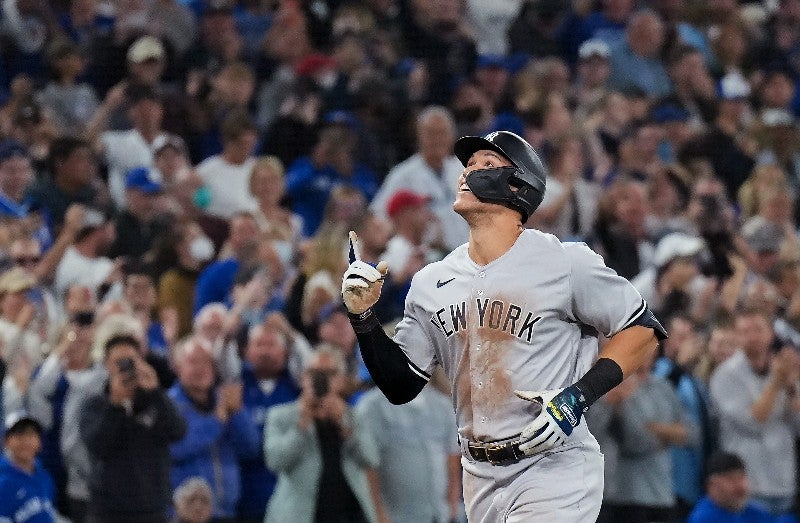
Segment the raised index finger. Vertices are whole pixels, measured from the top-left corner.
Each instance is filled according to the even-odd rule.
[[[358,260],[361,261],[361,255],[360,250],[358,244],[358,239],[357,234],[353,231],[349,231],[349,251],[348,253],[349,263],[352,263]]]

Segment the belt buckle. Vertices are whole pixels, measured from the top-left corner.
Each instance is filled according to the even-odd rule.
[[[502,463],[502,461],[496,461],[492,460],[490,452],[503,450],[508,444],[498,444],[488,445],[485,450],[486,454],[487,460],[490,464],[495,465]]]

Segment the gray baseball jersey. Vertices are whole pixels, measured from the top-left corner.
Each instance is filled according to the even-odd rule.
[[[554,236],[530,229],[524,231],[515,243],[503,256],[484,266],[479,266],[468,257],[467,245],[462,245],[441,261],[428,265],[414,276],[406,301],[404,318],[398,325],[395,339],[415,366],[429,375],[436,363],[442,365],[451,382],[459,436],[474,441],[491,441],[515,436],[531,419],[530,403],[514,396],[513,390],[549,390],[568,386],[581,377],[592,365],[597,355],[597,332],[610,336],[630,325],[646,308],[645,302],[631,284],[605,265],[601,257],[582,243],[562,243]]]

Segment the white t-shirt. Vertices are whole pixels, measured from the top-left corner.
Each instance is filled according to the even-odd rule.
[[[209,214],[223,218],[229,219],[238,212],[255,210],[257,205],[249,190],[249,181],[251,172],[256,160],[252,157],[246,159],[244,163],[237,165],[229,163],[219,155],[215,155],[206,159],[198,165],[196,171],[211,194],[211,202],[206,210]]]
[[[117,207],[121,209],[125,208],[125,181],[127,173],[130,169],[137,167],[151,167],[153,163],[153,157],[151,146],[135,128],[123,131],[106,131],[100,136],[103,145],[108,166],[108,183],[110,193]],[[160,182],[160,174],[154,170],[150,173],[154,181]]]
[[[97,289],[112,271],[114,263],[111,259],[101,256],[94,258],[89,258],[79,253],[74,247],[69,246],[56,269],[54,287],[57,296],[62,296],[70,286],[75,284],[84,285],[96,291]]]

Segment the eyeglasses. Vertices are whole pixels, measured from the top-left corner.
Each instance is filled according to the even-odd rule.
[[[27,257],[23,256],[13,258],[14,264],[22,266],[27,265],[33,265],[38,264],[41,258],[38,256],[31,256]]]

